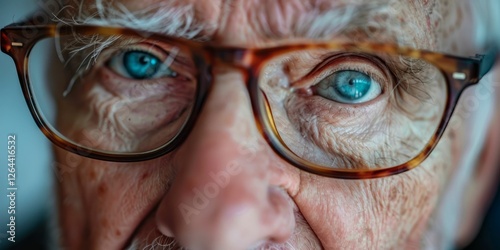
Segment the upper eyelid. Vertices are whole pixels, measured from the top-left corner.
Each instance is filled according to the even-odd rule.
[[[163,53],[165,55],[164,58],[167,59],[170,55],[175,54],[175,61],[180,64],[182,65],[189,66],[193,66],[188,62],[192,61],[188,59],[191,57],[187,55],[186,56],[184,51],[180,49],[176,46],[172,44],[168,44],[160,41],[150,41],[146,40],[134,44],[136,45],[143,46],[149,46],[155,51],[159,51]]]
[[[361,58],[361,57],[373,62],[375,64],[380,65],[388,71],[386,77],[393,82],[393,85],[389,91],[402,90],[411,95],[418,98],[427,98],[429,95],[425,89],[428,80],[420,73],[425,71],[425,69],[430,67],[430,64],[424,60],[405,57],[396,57],[388,55],[372,55],[364,53],[355,53],[340,54],[329,53],[322,56],[323,59],[321,63],[317,64],[305,77],[303,77],[298,81],[311,81],[310,76],[316,71],[320,71],[332,61],[341,56],[353,56]],[[327,72],[322,75],[318,75],[312,79],[315,81],[321,80],[334,72]],[[299,86],[302,84],[292,83],[292,87],[295,84]],[[375,79],[382,83],[380,79]],[[372,74],[367,74],[372,77]]]
[[[125,46],[143,46],[151,49],[143,50],[146,52],[153,52],[158,51],[164,55],[159,58],[163,63],[167,61],[171,55],[175,55],[173,59],[172,64],[175,68],[182,68],[183,70],[190,69],[194,67],[194,63],[189,58],[191,57],[184,55],[183,51],[172,45],[169,45],[161,42],[155,41],[154,42],[148,41],[143,41],[138,43],[127,45]]]
[[[133,41],[125,39],[121,36],[112,36],[106,37],[92,36],[90,37],[74,35],[66,38],[69,40],[64,41],[66,45],[62,49],[66,49],[69,56],[67,61],[65,63],[65,67],[70,65],[69,69],[73,72],[73,76],[69,84],[62,95],[67,95],[73,87],[74,83],[88,74],[97,66],[103,66],[114,56],[118,55],[118,53],[123,53],[124,49],[143,46],[145,48],[149,47],[149,49],[140,49],[141,50],[151,52],[153,49],[159,53],[154,53],[156,57],[160,53],[165,55],[164,57],[159,59],[163,61],[167,58],[169,54],[165,49],[158,45],[159,41],[147,42],[147,39],[137,40]],[[179,60],[181,55],[177,55],[171,66],[174,70],[188,78],[193,78],[192,73],[193,75],[192,65],[191,67],[186,64],[187,59]],[[87,55],[93,55],[90,57]]]
[[[105,62],[109,60],[113,57],[125,53],[129,51],[139,51],[149,53],[158,58],[163,62],[167,58],[169,54],[161,48],[152,44],[146,43],[132,43],[128,44],[118,44],[117,46],[110,49],[113,45],[109,47],[104,49],[105,54],[100,57],[100,61]]]
[[[107,60],[112,56],[125,50],[139,50],[151,53],[163,61],[170,55],[171,47],[175,47],[162,42],[154,40],[152,41],[145,39],[134,39],[118,36],[112,36],[99,38],[98,36],[90,37],[83,37],[81,38],[76,36],[71,38],[69,43],[72,47],[69,53],[72,59],[76,55],[83,53],[86,54],[92,54],[93,60],[86,62],[87,64],[86,68],[100,62]],[[184,55],[177,53],[176,58],[176,62],[187,65],[189,61]]]
[[[381,83],[387,80],[393,80],[391,75],[387,75],[388,72],[381,67],[387,68],[387,64],[380,62],[384,60],[369,58],[374,56],[370,56],[363,54],[354,54],[356,53],[341,54],[338,53],[334,54],[330,53],[325,56],[322,56],[323,60],[319,63],[311,70],[304,76],[290,84],[299,88],[311,82],[316,83],[324,79],[330,75],[338,71],[345,70],[356,70],[368,75],[376,80]],[[344,67],[337,68],[333,71],[324,70],[337,59],[343,59],[349,56],[355,57],[358,59],[365,59],[375,66],[366,66],[369,67],[378,68],[377,72],[378,71],[382,71],[384,76],[382,78],[386,78],[385,80],[380,77],[378,73],[370,72],[364,72],[366,71],[359,68],[351,67]],[[358,64],[361,62],[355,62]]]
[[[158,58],[163,63],[168,60],[170,55],[174,54],[172,53],[173,49],[171,50],[167,49],[168,45],[160,46],[158,42],[142,41],[132,41],[134,42],[127,41],[123,42],[119,40],[114,43],[103,49],[102,53],[98,57],[98,62],[96,63],[104,64],[114,57],[124,53],[128,51],[139,51],[149,53]],[[181,53],[175,52],[175,56],[170,66],[174,68],[174,70],[186,71],[194,66],[189,65],[189,59],[185,58]]]
[[[168,64],[167,67],[176,72],[187,79],[193,80],[197,71],[193,63],[189,63],[189,59],[173,46],[171,50],[164,48],[157,43],[153,43],[148,41],[144,41],[140,42],[127,44],[120,46],[103,59],[103,61],[107,62],[115,56],[125,53],[127,51],[141,51],[151,53],[159,59],[162,63],[169,62],[169,66]],[[174,55],[174,58],[170,61],[169,56]],[[160,52],[162,55],[161,57],[157,56]],[[164,44],[166,48],[169,45]]]
[[[157,57],[162,61],[164,61],[168,56],[168,52],[167,52],[155,45],[146,43],[135,43],[137,44],[124,45],[122,49],[119,49],[121,53],[131,51],[137,51],[149,53]]]

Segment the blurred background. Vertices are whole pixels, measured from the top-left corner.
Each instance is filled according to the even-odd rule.
[[[18,189],[16,193],[16,244],[7,240],[8,236],[6,224],[9,223],[7,213],[8,204],[7,191],[7,168],[0,167],[0,184],[2,188],[0,200],[0,230],[0,249],[45,249],[44,244],[48,236],[49,220],[55,198],[53,190],[53,175],[51,149],[52,145],[39,130],[32,118],[23,97],[12,59],[1,52],[0,57],[0,140],[0,148],[5,148],[8,134],[16,134],[16,185]],[[496,197],[486,217],[485,222],[477,238],[467,249],[500,249],[500,196],[497,191]],[[38,0],[16,0],[14,1],[2,1],[2,7],[0,11],[0,27],[21,19],[38,10],[40,6]],[[0,150],[0,160],[4,166],[7,158],[7,150]]]
[[[0,146],[5,150],[0,150],[0,158],[2,162],[0,170],[0,185],[1,189],[0,206],[0,241],[0,249],[43,249],[43,241],[46,237],[44,227],[47,223],[48,213],[54,197],[52,190],[53,173],[51,167],[51,144],[39,130],[32,118],[23,97],[12,59],[0,52]],[[7,197],[7,167],[6,163],[7,155],[6,147],[8,134],[16,134],[16,185],[18,189],[16,193],[15,236],[16,244],[8,241],[7,226],[8,221],[7,210],[9,201]],[[19,20],[34,12],[39,7],[36,0],[17,0],[13,1],[2,1],[0,11],[0,28]],[[26,248],[26,242],[30,247]]]

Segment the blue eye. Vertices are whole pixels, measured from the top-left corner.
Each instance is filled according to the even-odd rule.
[[[145,52],[135,51],[130,51],[123,54],[123,64],[125,69],[130,76],[136,79],[145,79],[155,75],[159,68],[160,60],[156,57],[150,54]]]
[[[334,73],[318,83],[317,93],[321,96],[331,100],[343,103],[359,103],[366,102],[376,97],[380,94],[381,90],[380,84],[375,81],[369,76],[361,72],[350,70],[342,70]]]
[[[370,88],[371,84],[371,78],[368,76],[362,73],[354,71],[342,71],[333,74],[331,80],[335,91],[341,96],[349,100],[354,100],[362,98],[366,94]]]
[[[140,80],[157,78],[165,76],[173,78],[177,76],[177,72],[173,71],[169,66],[164,64],[159,58],[148,52],[142,51],[126,51],[128,52],[121,53],[111,58],[107,65],[117,73],[125,77]]]

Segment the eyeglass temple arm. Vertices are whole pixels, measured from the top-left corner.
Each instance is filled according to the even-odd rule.
[[[495,48],[490,50],[489,52],[484,55],[480,55],[476,56],[480,59],[479,72],[479,79],[480,79],[486,75],[491,69],[494,65],[496,61],[497,57],[499,53],[499,49],[500,48],[496,47]]]

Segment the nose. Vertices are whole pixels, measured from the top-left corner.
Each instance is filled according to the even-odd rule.
[[[287,165],[273,153],[256,128],[247,92],[241,74],[231,70],[215,74],[213,86],[195,126],[186,140],[175,155],[173,161],[176,174],[168,193],[163,197],[156,214],[156,222],[159,230],[165,235],[175,237],[182,245],[192,249],[246,249],[268,241],[277,242],[287,241],[294,229],[295,225],[293,202],[288,194],[297,186],[299,174],[298,170]]]

